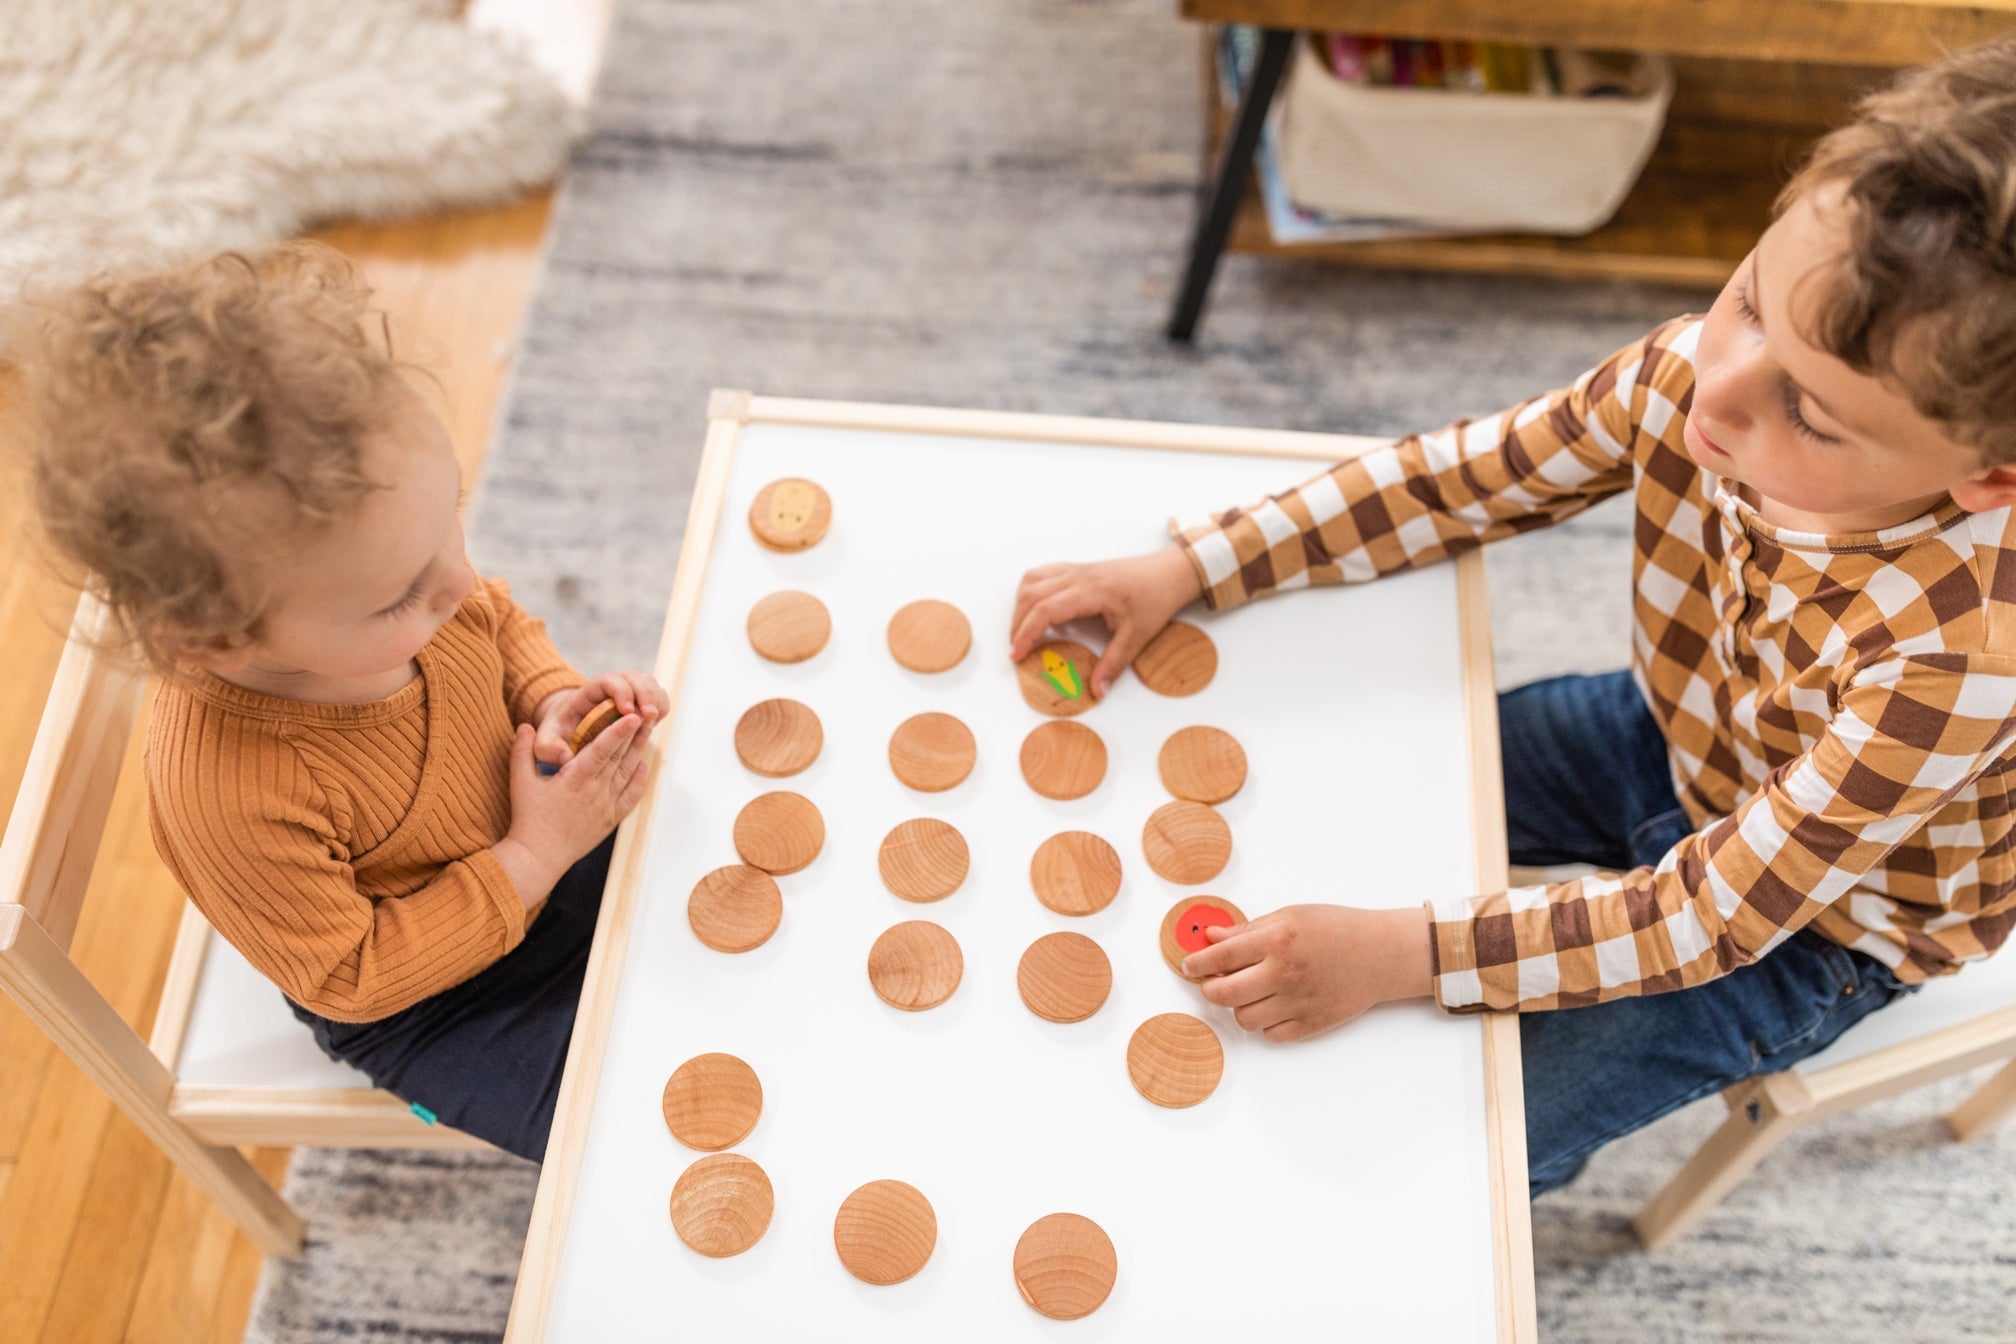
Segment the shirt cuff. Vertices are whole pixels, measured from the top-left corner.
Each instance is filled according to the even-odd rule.
[[[504,921],[506,936],[502,952],[507,953],[516,948],[524,939],[527,922],[527,912],[514,883],[491,849],[484,849],[467,857],[464,862]]]
[[[1432,900],[1425,903],[1431,922],[1431,966],[1435,998],[1446,1012],[1474,1012],[1488,1008],[1479,974],[1475,936],[1476,904],[1482,897]]]
[[[1223,611],[1242,605],[1250,599],[1241,576],[1239,563],[1231,540],[1222,527],[1213,522],[1184,529],[1173,517],[1168,524],[1169,534],[1182,548],[1197,577],[1204,601],[1210,611]]]
[[[585,678],[571,667],[563,665],[540,672],[525,682],[518,690],[515,702],[510,708],[514,724],[529,723],[536,725],[534,717],[540,703],[555,692],[577,688],[585,684]]]

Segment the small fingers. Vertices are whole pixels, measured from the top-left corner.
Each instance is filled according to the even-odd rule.
[[[1235,1022],[1242,1028],[1249,1031],[1264,1031],[1284,1021],[1286,1009],[1278,997],[1270,997],[1238,1007],[1234,1012]]]
[[[1091,614],[1096,608],[1085,605],[1075,589],[1066,588],[1034,604],[1025,615],[1015,631],[1011,652],[1014,661],[1019,661],[1029,653],[1051,627],[1063,624],[1077,616]]]
[[[1206,928],[1205,935],[1213,945],[1184,957],[1183,974],[1192,978],[1222,975],[1258,964],[1264,957],[1264,948],[1259,940],[1236,937],[1248,926],[1241,925],[1229,930]]]
[[[1095,668],[1092,679],[1092,687],[1095,697],[1104,698],[1119,675],[1126,670],[1147,640],[1137,628],[1119,623],[1113,623],[1113,633]]]
[[[1306,1024],[1298,1020],[1291,1019],[1272,1024],[1263,1028],[1262,1033],[1267,1040],[1276,1043],[1288,1043],[1303,1040],[1314,1034]]]
[[[1219,1006],[1236,1009],[1268,999],[1275,992],[1270,978],[1261,967],[1250,967],[1236,973],[1212,978],[1200,985],[1200,992],[1207,1001]]]

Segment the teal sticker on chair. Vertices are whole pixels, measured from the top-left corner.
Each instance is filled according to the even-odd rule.
[[[410,1103],[410,1109],[425,1124],[431,1126],[437,1124],[437,1116],[430,1110],[418,1103]]]

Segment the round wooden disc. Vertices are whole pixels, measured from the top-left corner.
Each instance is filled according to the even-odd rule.
[[[1039,645],[1018,665],[1019,685],[1027,704],[1046,714],[1063,717],[1080,714],[1094,704],[1089,681],[1098,658],[1086,646],[1072,641],[1049,641]]]
[[[1102,739],[1092,729],[1081,723],[1062,720],[1041,724],[1026,737],[1020,752],[1020,769],[1031,788],[1044,797],[1059,800],[1073,800],[1091,793],[1103,779],[1107,766],[1107,753]]]
[[[1213,1093],[1222,1076],[1224,1064],[1223,1049],[1215,1033],[1205,1022],[1185,1013],[1167,1013],[1149,1019],[1138,1027],[1129,1041],[1127,1056],[1128,1071],[1135,1087],[1149,1101],[1168,1108],[1183,1108],[1197,1104]]]
[[[1158,770],[1165,787],[1178,798],[1206,804],[1222,803],[1236,794],[1245,782],[1247,767],[1246,756],[1236,739],[1218,728],[1199,726],[1181,729],[1166,741],[1158,756]]]
[[[1161,922],[1159,943],[1162,956],[1171,969],[1182,976],[1182,963],[1186,956],[1211,945],[1203,930],[1213,926],[1231,927],[1246,922],[1246,917],[1237,905],[1219,896],[1188,896],[1174,903]]]
[[[762,1108],[762,1086],[749,1064],[730,1054],[710,1053],[691,1058],[677,1068],[669,1078],[662,1095],[662,1110],[667,1127],[678,1141],[692,1148],[709,1151],[728,1148],[747,1136],[756,1123]]]
[[[858,1279],[874,1285],[889,1285],[907,1280],[923,1268],[935,1248],[937,1223],[932,1205],[921,1192],[903,1181],[887,1179],[866,1183],[852,1192],[843,1202],[835,1218],[833,1234],[836,1250],[845,1268]]]
[[[892,1006],[908,1011],[923,1011],[944,1002],[957,988],[963,973],[963,958],[958,943],[948,931],[930,921],[914,920],[895,925],[878,937],[868,956],[868,974],[877,995]]]
[[[814,482],[800,478],[784,478],[764,486],[753,501],[749,517],[751,529],[759,542],[769,549],[782,552],[794,552],[810,548],[825,536],[831,523],[832,507],[828,493]]]
[[[831,622],[827,607],[817,598],[802,591],[784,590],[769,595],[758,601],[748,615],[746,626],[749,641],[758,654],[769,661],[788,664],[805,661],[819,652],[830,638]]]
[[[1151,869],[1171,882],[1188,885],[1210,881],[1224,870],[1233,848],[1229,827],[1217,812],[1202,803],[1180,800],[1158,807],[1145,824],[1142,839],[1144,852]]]
[[[1110,1238],[1090,1219],[1071,1213],[1054,1213],[1033,1222],[1018,1241],[1013,1258],[1014,1277],[1019,1291],[1032,1308],[1051,1319],[1072,1320],[1087,1316],[1107,1300],[1117,1275],[1117,1256]]]
[[[774,1206],[774,1193],[767,1175],[756,1162],[739,1154],[721,1153],[699,1158],[677,1179],[670,1200],[671,1219],[678,1235],[690,1248],[716,1259],[741,1253],[761,1238],[769,1224]]]
[[[932,902],[950,895],[962,884],[969,870],[970,852],[963,835],[949,823],[933,818],[916,818],[899,824],[883,840],[877,861],[882,879],[892,894],[913,902]]]
[[[745,767],[758,774],[770,777],[783,777],[798,773],[813,763],[823,746],[823,728],[816,713],[798,701],[780,698],[760,702],[746,711],[737,724],[734,735],[735,749]]]
[[[927,712],[903,721],[892,735],[887,752],[891,768],[901,782],[921,792],[943,792],[966,780],[976,762],[977,750],[972,733],[963,722],[945,713]]]
[[[893,615],[887,630],[888,646],[896,661],[904,667],[922,673],[936,673],[948,670],[960,662],[971,647],[971,630],[967,617],[956,607],[938,600],[922,600],[906,605]]]
[[[576,756],[603,731],[621,719],[622,713],[613,699],[605,699],[583,716],[570,739],[569,748]]]
[[[814,803],[797,793],[779,791],[758,796],[743,808],[733,824],[733,842],[738,853],[747,864],[776,876],[799,871],[811,863],[821,851],[825,836],[824,820]]]
[[[1186,622],[1171,622],[1138,653],[1133,665],[1135,673],[1149,689],[1165,696],[1188,696],[1203,690],[1215,676],[1218,660],[1215,644],[1203,630]]]
[[[1104,1004],[1111,990],[1112,970],[1106,954],[1094,940],[1073,932],[1054,932],[1036,940],[1023,954],[1017,969],[1017,988],[1026,1006],[1039,1017],[1058,1023],[1076,1023],[1092,1015]]]
[[[1090,832],[1071,831],[1052,836],[1040,845],[1031,859],[1030,881],[1040,902],[1059,914],[1076,916],[1089,915],[1107,907],[1120,889],[1122,868],[1118,853],[1108,842]]]
[[[769,874],[753,866],[731,865],[714,870],[703,877],[690,894],[688,910],[689,922],[696,936],[706,945],[722,952],[741,953],[761,945],[774,933],[782,918],[781,892]]]

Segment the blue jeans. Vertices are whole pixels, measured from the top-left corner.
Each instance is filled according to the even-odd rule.
[[[1530,1187],[1535,1196],[1574,1179],[1595,1149],[1691,1102],[1751,1077],[1783,1070],[1827,1047],[1856,1022],[1908,992],[1884,965],[1807,929],[1795,934],[1759,961],[1685,990],[1521,1016]],[[1619,871],[1656,862],[1693,829],[1672,788],[1665,740],[1628,672],[1549,679],[1501,693],[1498,700],[1510,860],[1517,866],[1584,862]]]

